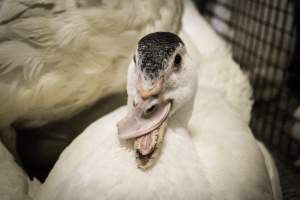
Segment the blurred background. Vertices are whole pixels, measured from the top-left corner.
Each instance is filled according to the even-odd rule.
[[[254,96],[255,102],[252,114],[251,127],[256,137],[265,143],[275,158],[280,175],[284,199],[300,200],[300,70],[300,62],[299,23],[300,2],[295,0],[194,0],[199,10],[213,27],[228,43],[232,48],[234,58],[248,74],[254,90]],[[50,124],[45,127],[30,129],[17,128],[17,146],[22,164],[31,176],[36,176],[43,182],[62,150],[80,133],[92,122],[104,114],[126,103],[126,96],[124,94],[107,98],[98,102],[96,106],[83,112],[71,119]]]

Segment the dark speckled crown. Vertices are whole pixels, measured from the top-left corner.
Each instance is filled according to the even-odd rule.
[[[139,58],[137,65],[145,73],[143,74],[151,79],[158,78],[160,71],[166,67],[164,61],[168,59],[174,52],[179,45],[184,45],[181,39],[175,34],[168,32],[157,32],[146,35],[138,42],[138,48],[137,50]]]

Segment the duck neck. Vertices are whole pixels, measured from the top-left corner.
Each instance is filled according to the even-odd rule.
[[[184,128],[187,128],[190,118],[191,118],[194,105],[194,98],[193,98],[189,100],[181,107],[170,117],[170,121],[171,123],[174,122],[180,126]]]

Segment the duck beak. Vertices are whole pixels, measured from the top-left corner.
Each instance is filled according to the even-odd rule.
[[[144,116],[141,108],[137,108],[132,111],[128,113],[128,115],[117,124],[119,136],[122,139],[134,139],[134,148],[136,155],[136,160],[138,168],[145,170],[153,166],[156,162],[160,154],[166,128],[166,120],[171,109],[171,101],[163,104],[158,105],[156,109],[153,113],[148,116]]]
[[[136,152],[136,158],[138,167],[142,169],[146,169],[153,166],[154,162],[159,155],[165,132],[166,120],[171,110],[172,105],[171,101],[164,101],[157,98],[162,90],[162,81],[158,80],[151,89],[145,90],[138,81],[138,91],[141,98],[141,101],[137,103],[134,107],[130,107],[127,116],[123,119],[117,123],[118,133],[121,139],[134,139],[134,148]]]
[[[137,107],[130,111],[129,112],[126,117],[119,122],[117,124],[119,136],[122,139],[130,139],[139,137],[145,135],[154,130],[158,128],[166,119],[171,109],[171,102],[169,102],[162,104],[158,105],[156,109],[153,113],[148,116],[145,116],[144,111],[144,109],[140,107]]]
[[[145,135],[150,132],[159,127],[162,123],[167,117],[170,111],[171,107],[171,103],[158,99],[159,96],[162,92],[163,85],[164,81],[164,77],[161,77],[149,86],[147,87],[146,81],[140,72],[137,82],[136,81],[137,89],[138,93],[141,98],[139,102],[134,107],[130,109],[126,117],[117,124],[120,139],[130,139],[138,137]]]

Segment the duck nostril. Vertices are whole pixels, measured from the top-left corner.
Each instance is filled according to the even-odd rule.
[[[147,117],[149,115],[152,114],[155,110],[156,112],[157,106],[157,104],[154,104],[152,105],[145,110],[144,113]]]

